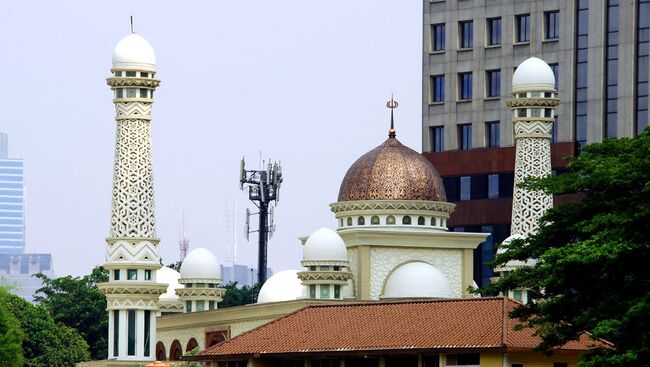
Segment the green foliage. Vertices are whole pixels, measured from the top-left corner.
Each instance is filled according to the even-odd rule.
[[[6,302],[8,291],[5,287],[0,287],[0,365],[8,367],[18,367],[23,366],[24,361],[22,349],[23,334],[18,321],[8,309],[7,310]]]
[[[180,272],[181,264],[182,266],[182,261],[176,261],[178,262],[171,263],[167,265],[166,266],[179,272]]]
[[[25,358],[25,366],[31,367],[54,366],[71,366],[78,362],[89,360],[88,343],[73,329],[54,321],[45,307],[41,306],[35,306],[18,296],[4,292],[1,296],[7,311],[11,313],[17,320],[23,332],[22,350]]]
[[[203,365],[202,363],[193,361],[191,362],[185,362],[181,363],[178,367],[202,367]],[[193,356],[199,353],[199,349],[200,348],[196,347],[195,348],[188,352],[183,355],[187,356]]]
[[[257,284],[250,286],[237,287],[237,282],[230,282],[223,286],[226,290],[225,294],[222,301],[218,305],[219,308],[224,308],[249,304],[255,303],[261,286]]]
[[[589,331],[593,338],[602,338],[614,344],[611,348],[600,348],[585,356],[581,366],[650,366],[650,240],[648,236],[650,232],[650,129],[644,133],[633,139],[610,140],[584,147],[580,155],[571,162],[566,173],[553,177],[526,180],[524,187],[533,190],[543,190],[552,194],[578,194],[582,200],[564,204],[549,210],[543,218],[539,231],[525,240],[512,241],[506,253],[495,258],[495,266],[514,260],[540,259],[535,267],[519,269],[509,273],[486,291],[503,291],[520,287],[530,288],[532,301],[517,308],[511,315],[527,322],[529,326],[537,327],[543,340],[539,349],[546,350],[577,338],[581,331]]]
[[[97,266],[92,270],[91,274],[80,277],[67,276],[55,279],[51,279],[42,274],[35,275],[42,280],[43,285],[38,291],[34,299],[36,303],[46,308],[52,316],[55,322],[59,322],[76,330],[90,346],[91,358],[95,360],[107,359],[108,316],[106,310],[106,297],[97,289],[97,283],[108,281],[108,271],[101,266]]]

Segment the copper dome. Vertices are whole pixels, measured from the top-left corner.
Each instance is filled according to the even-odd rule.
[[[339,191],[338,202],[364,200],[418,200],[447,202],[442,180],[434,166],[420,154],[399,142],[395,137],[391,136],[384,143],[357,159],[348,170],[343,180]]]

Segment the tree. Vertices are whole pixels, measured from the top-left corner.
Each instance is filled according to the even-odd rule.
[[[4,287],[0,287],[0,366],[17,367],[23,366],[24,361],[22,349],[23,334],[18,321],[8,309],[7,310],[6,301],[8,290]]]
[[[166,266],[176,271],[180,272],[181,264],[182,266],[182,261],[179,260],[179,261],[172,263],[171,263],[167,265]],[[162,262],[161,263],[162,265]]]
[[[100,266],[96,266],[89,275],[81,277],[74,277],[68,276],[52,279],[42,274],[34,275],[42,280],[43,286],[37,290],[37,294],[34,298],[35,302],[48,310],[55,322],[60,322],[76,330],[90,346],[91,358],[95,360],[107,359],[108,316],[106,310],[106,298],[97,287],[97,283],[108,281],[108,271]]]
[[[219,308],[224,308],[238,306],[247,304],[251,304],[256,302],[259,291],[261,287],[258,283],[252,286],[248,286],[244,285],[242,288],[237,287],[237,282],[228,282],[224,287],[226,291],[222,301],[218,305]]]
[[[45,307],[33,305],[22,298],[5,292],[1,296],[7,311],[11,313],[18,321],[23,332],[22,350],[25,358],[25,366],[30,367],[55,366],[71,366],[78,362],[89,360],[88,344],[77,331],[63,324],[54,321]]]
[[[553,177],[526,180],[523,185],[527,189],[544,191],[551,194],[578,194],[581,200],[560,205],[549,210],[541,220],[540,229],[526,239],[514,241],[506,247],[509,251],[495,258],[495,268],[511,260],[539,259],[534,267],[515,270],[488,287],[487,291],[503,291],[520,287],[529,288],[531,301],[515,309],[511,315],[525,321],[526,325],[536,327],[542,339],[539,349],[547,351],[579,336],[582,331],[588,331],[593,338],[601,338],[612,343],[611,348],[598,348],[584,357],[581,366],[650,366],[650,205],[650,129],[633,139],[610,140],[584,147],[578,157],[571,160],[566,173]]]

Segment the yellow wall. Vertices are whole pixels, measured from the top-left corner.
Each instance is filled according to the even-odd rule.
[[[508,363],[504,366],[509,367],[514,363],[520,363],[524,365],[524,367],[553,367],[553,363],[567,363],[568,367],[576,367],[580,353],[576,352],[571,354],[554,354],[548,357],[539,353],[509,353],[507,356]],[[480,359],[480,367],[504,367],[503,355],[500,353],[482,353]]]

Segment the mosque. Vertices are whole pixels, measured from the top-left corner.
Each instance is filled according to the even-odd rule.
[[[117,125],[111,227],[104,266],[110,271],[109,281],[98,286],[106,296],[109,316],[108,360],[83,363],[88,366],[130,366],[160,361],[196,360],[211,366],[501,366],[575,366],[581,354],[594,343],[585,337],[566,345],[548,357],[532,351],[538,340],[530,329],[514,330],[515,322],[506,315],[517,303],[506,297],[478,297],[470,292],[472,286],[473,251],[488,234],[447,231],[447,222],[456,205],[447,202],[442,180],[434,166],[419,153],[399,142],[392,115],[398,103],[392,100],[387,105],[392,113],[387,139],[351,164],[341,183],[338,198],[330,207],[339,225],[336,229],[321,228],[301,240],[302,269],[279,271],[263,284],[256,304],[219,309],[225,290],[220,288],[221,276],[217,258],[208,250],[200,247],[187,254],[179,272],[160,265],[155,225],[150,126],[154,92],[161,82],[156,77],[154,48],[141,36],[133,33],[120,40],[114,50],[112,74],[106,81],[113,91]],[[544,61],[532,57],[521,64],[513,77],[513,97],[507,104],[512,109],[517,150],[516,175],[518,181],[527,176],[550,174],[550,131],[557,99],[553,72]],[[512,237],[524,236],[535,230],[536,220],[553,202],[541,194],[515,190]],[[508,271],[530,263],[516,263],[498,271]],[[200,353],[190,356],[185,354],[197,348]]]

